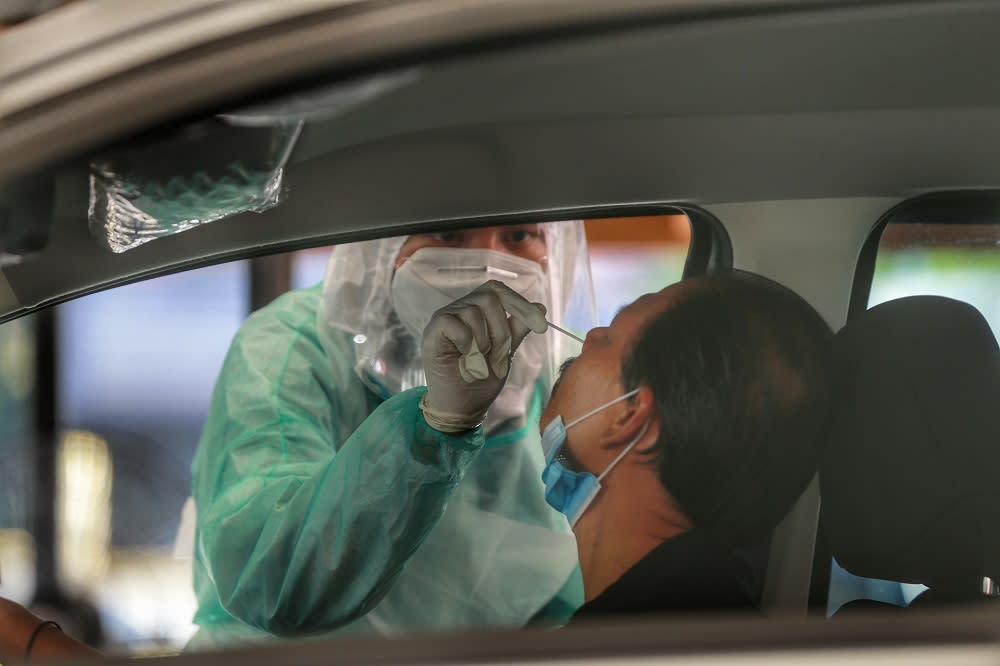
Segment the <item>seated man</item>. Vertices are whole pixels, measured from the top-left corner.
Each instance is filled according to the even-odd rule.
[[[610,326],[590,330],[579,356],[565,365],[542,417],[546,499],[569,519],[575,533],[587,602],[573,618],[602,613],[744,609],[756,607],[752,569],[740,556],[741,549],[761,545],[814,476],[831,406],[831,330],[813,308],[795,293],[765,278],[738,272],[689,279],[638,299],[619,313]],[[481,429],[487,408],[503,386],[511,355],[529,331],[545,331],[544,321],[530,321],[530,304],[495,284],[488,284],[435,313],[423,336],[423,355],[428,387],[420,405],[429,426],[458,436]]]
[[[743,272],[686,280],[639,299],[619,312],[610,326],[591,330],[579,356],[565,365],[541,420],[548,464],[544,473],[547,500],[570,519],[576,536],[587,601],[573,619],[605,613],[676,612],[757,608],[752,571],[739,549],[761,543],[790,508],[814,475],[831,404],[831,331],[816,311],[792,291],[766,279]]]

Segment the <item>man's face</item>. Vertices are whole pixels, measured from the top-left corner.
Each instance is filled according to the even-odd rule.
[[[407,239],[401,248],[396,261],[397,268],[408,258],[418,250],[427,247],[469,248],[493,250],[535,261],[545,268],[547,260],[547,249],[545,235],[540,224],[523,224],[510,226],[489,227],[424,234],[414,234]]]
[[[565,424],[626,392],[622,379],[622,361],[648,321],[665,310],[685,287],[679,282],[653,294],[646,294],[618,312],[610,326],[593,328],[587,335],[580,355],[565,365],[540,420],[542,428],[549,423],[560,414]],[[600,473],[614,457],[617,452],[586,444],[597,442],[605,434],[624,405],[615,405],[584,421],[567,431],[567,440],[562,451],[576,470]]]

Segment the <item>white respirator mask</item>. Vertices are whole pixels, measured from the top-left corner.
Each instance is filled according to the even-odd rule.
[[[488,280],[499,280],[530,302],[540,302],[548,306],[542,268],[537,262],[494,250],[438,247],[426,247],[418,250],[396,269],[392,282],[392,305],[403,326],[418,341],[422,339],[423,332],[435,311],[468,294]]]
[[[488,280],[499,280],[531,302],[539,302],[549,308],[546,275],[538,262],[494,250],[438,247],[427,247],[418,250],[396,269],[391,286],[392,306],[403,327],[418,343],[435,311],[466,295]],[[545,361],[548,341],[547,336],[529,335],[518,349],[504,388],[488,412],[485,425],[487,433],[523,425],[526,409]]]

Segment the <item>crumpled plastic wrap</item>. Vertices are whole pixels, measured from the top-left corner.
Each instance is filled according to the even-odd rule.
[[[152,240],[245,212],[262,212],[281,202],[284,167],[305,122],[318,122],[342,116],[420,79],[419,68],[407,68],[316,88],[255,105],[247,106],[183,128],[164,138],[126,146],[90,161],[90,199],[88,215],[90,231],[97,241],[116,253],[124,252]]]
[[[122,253],[154,239],[179,233],[194,227],[246,212],[263,212],[281,201],[284,167],[302,127],[302,121],[259,128],[234,127],[225,122],[169,140],[160,145],[145,145],[96,159],[90,164],[89,228],[95,239],[113,252]]]

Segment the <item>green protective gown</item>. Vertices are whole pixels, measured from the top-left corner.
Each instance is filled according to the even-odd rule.
[[[486,439],[481,428],[458,437],[439,433],[427,426],[417,405],[425,388],[410,389],[382,402],[354,374],[350,336],[345,333],[339,358],[323,347],[316,333],[316,313],[321,287],[290,292],[251,316],[234,339],[218,381],[193,466],[193,493],[197,509],[194,581],[199,607],[194,620],[200,629],[191,646],[202,647],[280,636],[343,632],[393,634],[406,631],[488,626],[520,626],[540,616],[557,623],[568,618],[583,601],[574,540],[564,518],[545,504],[540,476],[543,464],[535,418],[521,431]],[[540,411],[539,394],[530,409]]]

